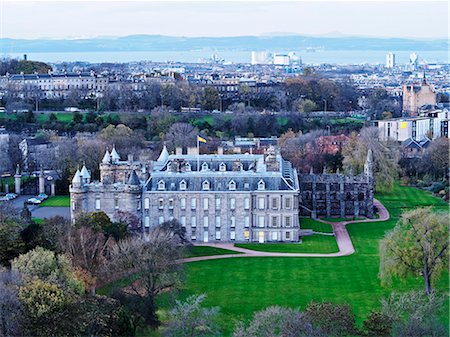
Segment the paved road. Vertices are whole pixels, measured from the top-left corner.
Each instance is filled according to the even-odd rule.
[[[353,254],[355,250],[350,237],[346,228],[346,224],[358,223],[373,222],[385,221],[389,219],[389,213],[385,207],[378,200],[374,199],[374,205],[379,209],[379,219],[373,219],[359,220],[336,222],[331,222],[318,220],[332,225],[333,229],[339,249],[339,252],[326,254],[306,253],[285,253],[265,252],[255,251],[247,249],[235,247],[234,244],[230,243],[196,244],[199,245],[203,245],[236,251],[242,254],[233,254],[219,255],[196,257],[181,259],[179,263],[202,261],[216,259],[242,257],[336,257],[347,256]]]
[[[70,218],[70,207],[40,207],[36,205],[27,205],[32,214],[32,218],[49,218],[57,215],[62,216],[66,218]],[[13,206],[21,210],[25,201],[34,196],[30,195],[22,195],[11,201]]]

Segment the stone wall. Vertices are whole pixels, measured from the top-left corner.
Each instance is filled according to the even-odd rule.
[[[304,216],[311,216],[312,218],[323,217],[373,217],[373,178],[366,175],[350,176],[339,174],[302,174],[299,176],[300,190],[300,196],[299,200],[300,206],[300,214]]]

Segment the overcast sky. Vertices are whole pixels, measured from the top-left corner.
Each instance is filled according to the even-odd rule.
[[[294,33],[308,35],[346,35],[392,37],[429,38],[448,38],[449,22],[449,1],[421,1],[417,2],[405,1],[398,2],[382,1],[373,2],[361,1],[342,2],[338,1],[327,2],[321,1],[279,2],[272,1],[258,2],[231,1],[192,2],[188,1],[178,2],[171,1],[159,2],[154,1],[126,2],[111,1],[67,2],[37,1],[33,2],[0,0],[0,37],[21,38],[51,38],[113,36],[123,36],[135,34],[155,34],[179,36],[224,36],[257,35],[279,33]]]

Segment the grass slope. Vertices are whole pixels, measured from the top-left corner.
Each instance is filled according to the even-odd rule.
[[[42,207],[70,207],[70,196],[53,196],[55,197],[51,197],[44,201],[38,206]]]
[[[339,303],[350,303],[360,324],[372,310],[378,308],[380,299],[387,296],[392,290],[405,291],[411,289],[423,289],[422,280],[418,278],[410,278],[404,281],[394,280],[392,287],[383,287],[378,277],[379,265],[378,243],[385,233],[395,225],[401,211],[422,206],[433,206],[437,209],[443,210],[448,209],[447,205],[439,199],[432,197],[429,193],[409,187],[402,187],[397,185],[392,193],[376,196],[390,211],[391,219],[384,222],[348,224],[350,234],[357,252],[351,256],[335,258],[240,258],[195,262],[187,264],[187,282],[181,296],[183,298],[191,294],[207,293],[206,306],[220,306],[226,331],[231,332],[235,319],[248,319],[256,311],[272,305],[278,305],[303,308],[311,301],[331,301]],[[437,289],[448,291],[448,272],[437,283]]]
[[[241,254],[240,252],[224,249],[208,246],[192,246],[186,255],[187,258],[193,257],[208,256],[216,255],[237,254]]]

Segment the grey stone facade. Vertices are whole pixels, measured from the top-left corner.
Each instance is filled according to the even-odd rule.
[[[298,241],[299,220],[298,213],[298,201],[299,187],[297,171],[271,148],[265,155],[195,155],[190,150],[188,155],[169,155],[165,147],[158,160],[150,163],[140,163],[130,158],[123,162],[115,150],[106,153],[100,167],[100,182],[92,182],[89,172],[85,167],[75,174],[70,189],[72,219],[79,212],[104,211],[111,219],[116,220],[118,211],[125,211],[137,215],[141,220],[144,233],[151,227],[172,219],[177,219],[186,229],[188,237],[193,241],[208,242],[261,242]]]

